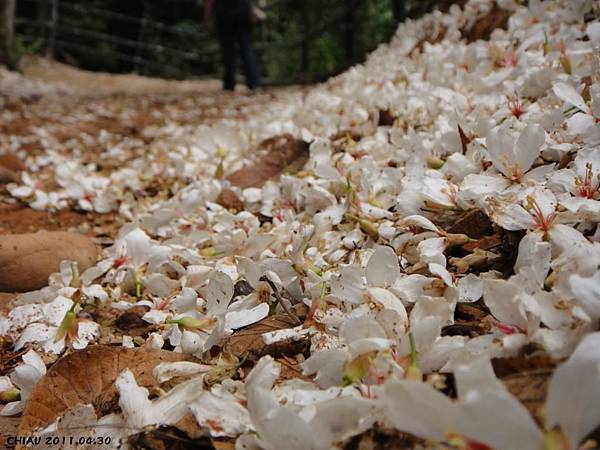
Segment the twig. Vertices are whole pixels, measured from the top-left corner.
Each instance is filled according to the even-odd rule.
[[[263,275],[260,279],[260,281],[264,281],[268,283],[272,290],[273,294],[277,301],[288,315],[293,318],[293,319],[298,325],[302,323],[298,317],[291,311],[285,303],[273,281],[268,278],[268,277]]]

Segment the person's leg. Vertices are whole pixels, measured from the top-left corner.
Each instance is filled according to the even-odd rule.
[[[222,62],[224,67],[223,84],[223,90],[233,91],[235,88],[235,39],[234,34],[231,29],[222,24],[218,24],[219,42],[221,50]]]
[[[244,72],[246,79],[246,83],[249,89],[254,89],[258,87],[260,82],[259,70],[258,68],[256,55],[252,43],[252,32],[251,28],[247,28],[241,28],[238,33],[238,41],[243,62]]]

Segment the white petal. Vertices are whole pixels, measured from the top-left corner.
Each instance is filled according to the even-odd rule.
[[[22,412],[25,406],[26,402],[24,401],[14,401],[16,402],[11,402],[5,405],[4,406],[0,412],[0,416],[11,416],[19,414]]]
[[[553,87],[553,90],[556,96],[562,100],[570,104],[575,106],[584,112],[588,114],[590,113],[589,108],[581,96],[571,85],[564,82],[556,82]]]
[[[420,262],[427,264],[432,263],[444,266],[446,265],[446,258],[443,252],[446,247],[446,238],[431,238],[421,241],[417,246],[417,250],[419,254]]]
[[[562,224],[555,224],[550,229],[548,233],[549,240],[553,247],[553,254],[559,255],[563,252],[576,246],[583,246],[589,243],[587,240],[579,231],[572,227]]]
[[[135,228],[125,235],[122,239],[122,243],[125,247],[127,256],[136,269],[147,262],[150,256],[150,251],[152,244],[152,242],[148,236],[139,228]]]
[[[116,378],[115,385],[120,395],[119,401],[119,405],[125,417],[128,426],[138,429],[140,429],[149,424],[147,415],[151,407],[151,403],[148,399],[149,393],[147,389],[139,386],[136,381],[132,372],[127,369]]]
[[[503,323],[519,326],[522,330],[527,328],[527,318],[518,297],[521,291],[519,286],[504,280],[496,280],[486,279],[484,282],[484,302],[489,308],[493,316]]]
[[[458,407],[445,395],[436,390],[430,385],[425,383],[404,380],[400,381],[389,381],[385,386],[385,393],[382,397],[385,419],[399,430],[410,433],[425,439],[435,439],[441,441],[445,440],[446,433],[456,429],[460,414]]]
[[[209,284],[205,290],[205,294],[207,301],[207,311],[212,315],[217,315],[225,312],[233,296],[234,288],[231,278],[223,272],[216,271],[210,276]]]
[[[541,146],[545,143],[546,137],[544,129],[538,124],[530,124],[522,131],[516,143],[515,150],[515,159],[520,168],[522,173],[524,173],[528,171],[538,156],[539,155]]]
[[[560,424],[562,429],[569,441],[571,448],[576,448],[583,438],[596,428],[600,420],[600,409],[598,405],[600,401],[600,333],[596,332],[585,336],[568,361],[558,367],[551,378],[546,401],[546,414],[550,427]]]
[[[165,298],[170,296],[179,286],[179,282],[171,279],[165,275],[160,273],[153,273],[144,278],[144,287],[152,294],[156,296]]]
[[[371,316],[360,316],[346,319],[342,324],[339,331],[340,336],[347,344],[357,340],[369,338],[380,338],[384,339],[387,337],[385,332],[381,325]]]
[[[179,315],[180,314],[188,311],[195,310],[198,296],[197,292],[193,289],[186,287],[181,290],[181,291],[173,301],[173,306]]]
[[[536,224],[532,216],[520,205],[513,203],[503,203],[499,208],[493,209],[491,216],[493,221],[503,228],[510,231],[514,231],[526,229],[533,229]]]
[[[486,145],[494,166],[506,176],[510,178],[510,173],[506,164],[515,164],[513,150],[515,143],[515,137],[506,127],[500,126],[491,130],[486,137]]]
[[[422,216],[418,215],[414,215],[403,218],[399,226],[406,227],[413,226],[417,226],[429,231],[439,232],[439,229],[428,219]]]
[[[387,287],[393,284],[400,275],[400,269],[398,257],[392,248],[385,246],[378,246],[369,259],[366,268],[366,275],[368,284],[372,286],[383,287]]]
[[[586,312],[588,314],[594,319],[600,318],[600,271],[596,271],[592,277],[583,277],[578,274],[574,274],[569,277],[569,283],[571,290],[577,301]]]
[[[331,292],[332,296],[342,301],[349,303],[358,304],[363,303],[363,292],[366,286],[364,278],[364,272],[360,267],[354,266],[348,266],[343,268],[338,276],[333,276],[331,280]]]
[[[457,427],[460,432],[469,437],[492,446],[495,450],[539,450],[542,442],[542,434],[526,408],[515,398],[511,394],[497,390],[483,389],[469,390],[462,402],[462,409],[463,413],[461,424]]]
[[[36,351],[30,350],[22,356],[23,362],[37,369],[40,374],[44,375],[46,372],[46,367],[43,361]]]
[[[353,341],[349,345],[349,349],[352,357],[356,357],[363,354],[367,353],[383,351],[389,349],[393,344],[392,340],[381,338],[367,338]]]
[[[483,280],[475,274],[469,274],[464,277],[460,278],[457,283],[458,293],[458,301],[464,303],[470,303],[478,301],[482,297],[483,293]]]
[[[406,310],[403,304],[393,293],[386,289],[380,288],[368,288],[367,293],[372,300],[380,304],[386,309],[394,311],[397,313],[399,319],[408,326],[407,320],[408,321]]]
[[[209,432],[212,437],[235,437],[252,429],[252,426],[248,412],[240,403],[238,399],[232,395],[226,392],[222,392],[217,395],[208,392],[203,394],[196,400],[189,405],[191,411],[194,415],[199,425],[208,428]]]
[[[188,413],[188,404],[198,397],[202,391],[203,378],[196,378],[178,385],[162,397],[153,401],[148,400],[148,390],[138,385],[131,371],[127,369],[116,378],[115,385],[119,394],[119,405],[125,417],[127,425],[135,429],[141,429],[149,425],[171,425],[176,423]]]
[[[0,376],[0,392],[3,392],[11,389],[15,387],[8,376]]]
[[[433,279],[419,274],[411,274],[413,275],[403,276],[398,279],[390,289],[396,296],[406,303],[415,303],[422,295],[424,289],[431,285]]]
[[[312,428],[318,432],[318,436],[319,448],[330,448],[333,444],[344,440],[365,431],[371,427],[377,419],[376,410],[376,406],[369,400],[347,395],[318,403],[316,407],[317,410],[311,422]]]
[[[165,363],[159,363],[153,370],[153,375],[159,383],[163,383],[177,376],[187,376],[206,372],[210,370],[212,366],[185,361],[177,361],[179,362]]]
[[[316,383],[322,388],[326,388],[339,385],[342,380],[345,363],[349,360],[350,356],[347,350],[337,349],[321,350],[315,353],[302,363],[303,374],[308,375],[317,374],[315,378]]]
[[[257,322],[268,316],[269,312],[269,305],[266,303],[260,303],[259,305],[249,310],[231,311],[226,314],[225,328],[235,330]]]
[[[467,201],[477,201],[477,204],[481,204],[480,202],[490,195],[503,192],[511,183],[505,178],[501,176],[495,176],[475,174],[471,174],[466,176],[461,184],[458,197]]]
[[[50,327],[44,324],[38,323],[33,323],[24,330],[15,344],[15,350],[17,351],[24,347],[27,343],[32,342],[41,342],[49,340],[54,338],[57,328],[55,327]]]
[[[431,274],[435,275],[439,277],[444,281],[447,286],[452,286],[454,285],[452,277],[448,270],[443,265],[434,263],[428,263],[428,269],[431,273]]]
[[[164,311],[155,309],[151,309],[151,310],[145,313],[142,317],[143,320],[151,324],[158,325],[163,324],[170,314]]]
[[[11,377],[12,382],[19,387],[22,393],[22,400],[26,400],[36,384],[41,379],[43,375],[38,370],[31,366],[27,365],[19,365],[14,371]]]
[[[530,233],[525,235],[519,244],[518,256],[514,268],[515,272],[519,272],[525,270],[533,275],[535,280],[540,287],[542,286],[550,268],[551,251],[551,247],[549,243],[544,241],[542,233]]]

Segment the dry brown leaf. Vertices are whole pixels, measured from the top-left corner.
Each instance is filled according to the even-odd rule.
[[[457,125],[458,129],[458,132],[460,137],[462,150],[462,154],[465,155],[468,149],[468,144],[472,141],[466,135],[460,124]]]
[[[96,263],[97,249],[93,242],[85,236],[73,233],[59,232],[40,232],[38,233],[0,236],[0,278],[0,291],[9,292],[25,292],[39,289],[47,285],[49,275],[59,270],[60,263],[64,260],[78,261],[80,273]]]
[[[244,209],[244,205],[235,192],[228,188],[224,188],[220,193],[216,201],[220,205],[229,210],[232,210],[236,212],[240,212]]]
[[[498,6],[494,1],[492,9],[483,16],[478,18],[470,28],[465,28],[461,30],[462,36],[470,43],[480,40],[489,40],[490,37],[493,31],[498,28],[506,29],[511,15],[511,12]]]
[[[287,356],[283,356],[275,359],[281,365],[281,369],[280,374],[275,384],[282,382],[286,380],[299,379],[308,381],[313,379],[311,377],[304,375],[299,363],[297,359]]]
[[[0,448],[6,449],[13,448],[8,445],[7,439],[8,437],[17,436],[19,427],[20,418],[16,417],[0,417]]]
[[[480,209],[473,209],[467,211],[463,214],[460,215],[446,231],[449,233],[458,234],[464,234],[470,237],[470,238],[479,239],[492,233],[492,224],[486,213]]]
[[[235,356],[240,359],[248,359],[252,361],[268,354],[272,356],[286,355],[292,356],[302,351],[308,340],[303,340],[291,342],[284,341],[269,345],[265,344],[262,338],[263,333],[271,332],[283,329],[292,328],[296,326],[294,319],[287,315],[278,314],[266,318],[261,321],[247,327],[235,334],[229,337],[224,345],[224,352]]]
[[[507,388],[529,411],[541,424],[542,418],[542,408],[546,397],[549,381],[557,362],[545,356],[532,356],[528,357],[496,358],[492,360],[495,373],[501,380]]]
[[[262,142],[259,147],[259,156],[254,165],[240,169],[230,174],[227,179],[233,185],[241,188],[254,187],[260,187],[268,180],[278,177],[283,170],[290,167],[298,168],[304,165],[308,158],[308,144],[295,138],[288,134],[274,137]]]
[[[16,172],[27,170],[27,167],[20,158],[11,152],[0,153],[0,166],[2,166],[9,170]]]
[[[212,440],[211,442],[215,450],[235,450],[235,442],[232,438],[228,440]]]
[[[96,345],[63,357],[49,369],[47,373],[37,384],[28,400],[23,413],[19,434],[26,435],[38,428],[47,426],[66,411],[80,404],[92,404],[98,413],[103,414],[107,412],[116,404],[118,395],[113,382],[124,369],[131,369],[139,386],[150,387],[156,386],[157,382],[152,374],[154,367],[161,362],[171,362],[194,359],[186,355],[162,350],[150,350],[142,348],[127,348]]]
[[[0,336],[0,376],[8,375],[8,373],[18,365],[21,361],[21,357],[26,351],[26,349],[22,349],[19,351],[14,351],[14,342],[10,337],[6,336]]]
[[[542,368],[513,374],[502,379],[502,381],[510,392],[525,406],[535,419],[536,418],[540,424],[543,416],[543,408],[548,388],[549,380],[553,370],[549,368]]]
[[[5,184],[16,182],[18,182],[19,177],[18,176],[15,172],[1,165],[0,166],[0,185]]]
[[[131,448],[137,449],[154,450],[211,450],[214,448],[209,437],[201,437],[197,439],[190,439],[181,431],[174,427],[161,428],[161,429],[146,431],[131,437],[129,441]]]
[[[0,312],[7,314],[12,308],[12,304],[15,299],[17,295],[17,294],[10,293],[0,292]]]

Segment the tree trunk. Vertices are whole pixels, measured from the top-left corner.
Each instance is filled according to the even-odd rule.
[[[51,16],[50,20],[49,29],[48,39],[46,51],[46,57],[50,59],[54,59],[56,50],[56,41],[58,20],[59,20],[58,14],[59,0],[52,0],[51,7]]]
[[[355,54],[355,10],[357,2],[353,0],[346,0],[345,4],[344,37],[344,43],[346,63],[350,64],[354,62]]]
[[[403,22],[406,16],[405,5],[405,4],[404,0],[392,0],[392,5],[394,17],[397,22]]]
[[[14,41],[14,24],[15,4],[15,0],[0,0],[0,64],[5,64],[12,68],[15,64]]]

